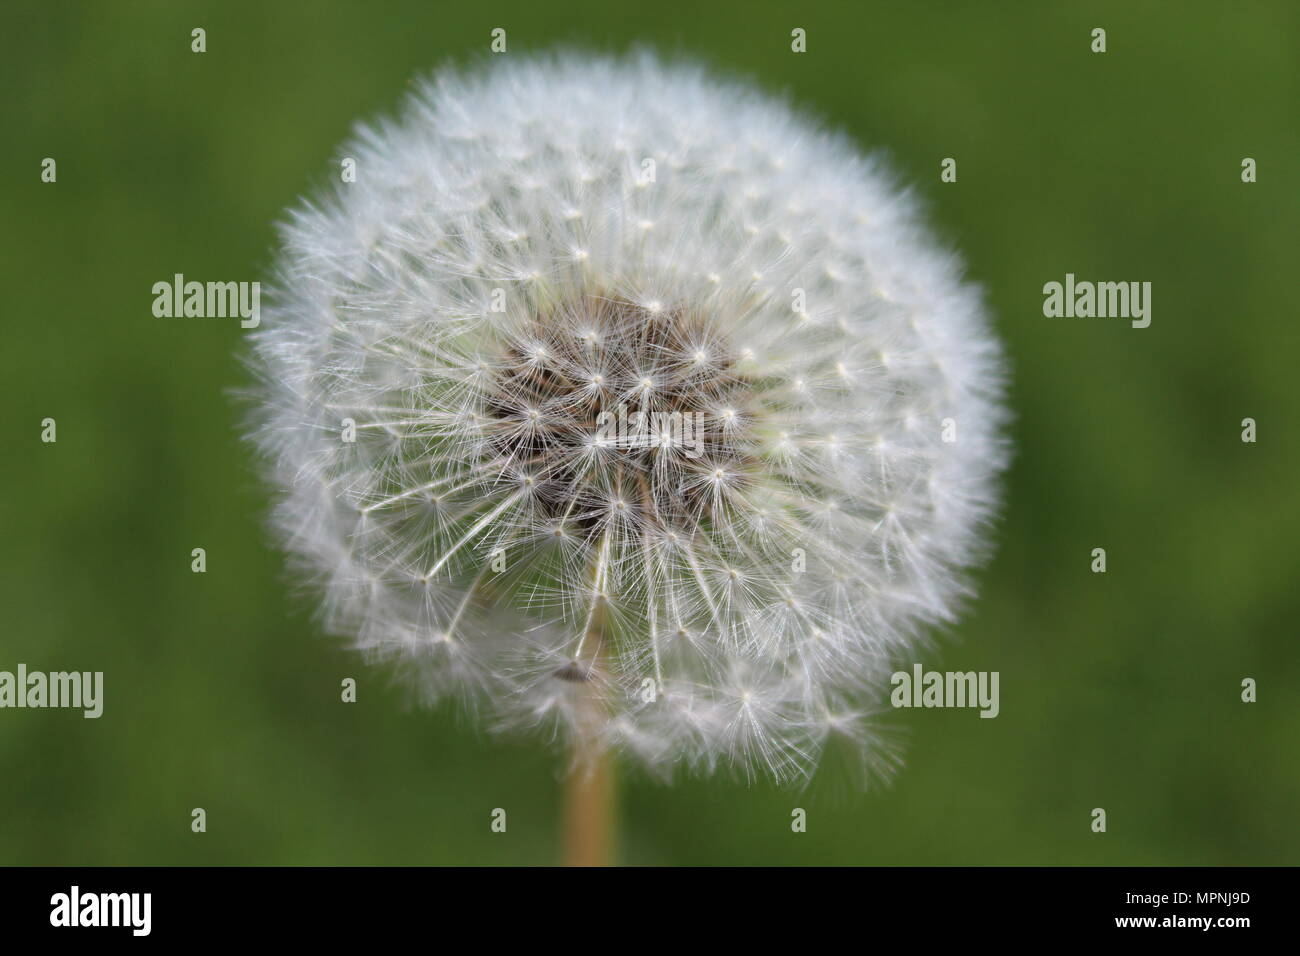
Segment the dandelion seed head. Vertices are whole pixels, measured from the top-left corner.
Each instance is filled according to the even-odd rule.
[[[701,70],[644,56],[624,59],[561,55],[493,61],[489,69],[444,72],[418,85],[398,118],[365,127],[348,147],[357,179],[302,204],[287,217],[274,292],[253,340],[259,407],[253,433],[277,488],[275,523],[286,550],[321,589],[324,626],[407,675],[427,702],[457,697],[498,725],[604,742],[657,772],[724,770],[785,781],[807,777],[828,739],[849,739],[867,755],[880,752],[866,716],[885,677],[933,626],[950,623],[968,586],[963,573],[983,556],[1005,454],[1000,348],[954,257],[926,233],[910,200],[876,162],[769,97]],[[960,420],[960,441],[941,441],[943,419]],[[654,180],[642,177],[643,160],[655,160]]]

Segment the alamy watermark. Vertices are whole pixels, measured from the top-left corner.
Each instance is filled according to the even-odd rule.
[[[240,326],[246,329],[255,328],[260,324],[260,282],[215,282],[186,281],[183,274],[175,274],[172,281],[158,281],[151,287],[154,295],[153,315],[157,317],[209,317],[218,318],[237,317],[241,319]]]
[[[980,708],[980,718],[995,718],[1000,711],[999,681],[1001,672],[955,672],[923,671],[922,664],[913,664],[912,671],[897,671],[891,677],[891,683],[894,687],[890,699],[895,708],[921,707],[928,708]]]
[[[1151,305],[1152,285],[1151,281],[1113,282],[1076,281],[1074,274],[1067,272],[1064,283],[1052,281],[1043,286],[1043,315],[1047,317],[1090,317],[1109,318],[1114,317],[1130,319],[1133,328],[1147,328],[1151,323]]]
[[[84,709],[83,717],[90,719],[99,718],[103,711],[103,672],[54,672],[28,671],[25,663],[19,663],[16,672],[0,671],[0,708],[61,708]]]
[[[625,404],[620,404],[615,411],[602,410],[597,417],[595,438],[596,444],[624,449],[640,449],[679,450],[688,458],[697,458],[703,453],[706,416],[703,412],[657,411],[629,410]]]
[[[57,893],[51,896],[50,925],[54,927],[130,927],[134,936],[148,936],[151,931],[151,892],[105,893],[82,892],[79,886],[72,885],[68,893]]]

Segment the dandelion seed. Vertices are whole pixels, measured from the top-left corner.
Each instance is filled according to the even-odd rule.
[[[274,518],[286,548],[322,588],[325,626],[404,671],[428,702],[448,695],[468,701],[500,727],[534,726],[584,752],[612,746],[655,772],[732,770],[784,781],[807,777],[828,740],[847,741],[879,765],[872,694],[927,627],[952,621],[968,567],[981,556],[1004,458],[1001,356],[977,295],[877,163],[758,92],[656,59],[508,58],[481,72],[448,72],[418,86],[398,120],[367,128],[346,151],[367,174],[296,209],[285,227],[275,292],[253,340],[260,408],[254,434],[279,492]],[[601,429],[620,404],[646,416],[627,441]],[[650,183],[628,157],[670,156]],[[941,443],[940,421],[961,420],[961,442]],[[356,441],[337,440],[341,415],[356,420]],[[791,319],[792,289],[809,303]],[[807,554],[800,573],[790,572],[793,550]]]

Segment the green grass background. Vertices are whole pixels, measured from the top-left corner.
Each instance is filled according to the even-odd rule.
[[[0,668],[104,670],[106,713],[96,722],[69,711],[0,711],[0,864],[541,864],[558,858],[559,761],[538,744],[489,738],[452,714],[411,711],[385,678],[318,631],[263,530],[265,501],[226,391],[242,382],[237,321],[153,318],[151,284],[180,272],[195,279],[265,279],[280,211],[329,172],[354,120],[394,108],[412,75],[486,50],[492,27],[508,29],[510,56],[568,41],[619,50],[639,41],[746,75],[889,156],[984,287],[1013,364],[1016,453],[995,561],[980,575],[980,598],[926,666],[1001,672],[1002,715],[982,721],[971,711],[904,711],[908,763],[892,788],[859,796],[694,779],[668,788],[631,775],[622,785],[621,860],[632,863],[1293,864],[1300,862],[1300,588],[1296,254],[1299,7],[1291,2],[1068,3],[298,3],[8,3],[0,42],[4,398]],[[1153,282],[1153,324],[1043,318],[1041,286],[1064,276]],[[342,677],[359,679],[359,703],[338,702]],[[1089,573],[1091,548],[1108,549],[1109,573]],[[1258,159],[1259,183],[1240,183],[1241,157]],[[939,161],[958,158],[958,183],[939,183]],[[1259,680],[1259,703],[1239,702],[1244,676]],[[1092,27],[1108,29],[1109,52],[1089,52]],[[208,53],[191,54],[189,30],[207,28]],[[808,833],[790,832],[792,807],[809,809]],[[789,52],[792,27],[808,30],[808,53]],[[208,573],[190,573],[190,550],[207,548]],[[190,832],[190,808],[207,809],[208,833]],[[58,183],[39,182],[44,156],[58,159]],[[44,417],[58,419],[58,444],[39,442]],[[1238,440],[1245,416],[1259,421],[1258,444]],[[1090,832],[1091,808],[1107,808],[1108,833]],[[489,832],[494,807],[508,809],[508,833]]]

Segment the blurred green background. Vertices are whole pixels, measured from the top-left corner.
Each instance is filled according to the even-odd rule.
[[[545,864],[559,857],[560,762],[538,744],[490,738],[450,712],[413,712],[386,677],[319,632],[263,528],[266,496],[238,434],[238,321],[153,318],[151,284],[180,272],[198,279],[266,279],[279,212],[330,172],[354,120],[394,109],[412,75],[486,52],[492,27],[507,28],[510,56],[568,41],[614,50],[642,42],[748,76],[889,156],[984,287],[1014,367],[1015,447],[996,559],[980,576],[980,598],[926,666],[1001,672],[1001,716],[983,721],[972,711],[902,711],[907,764],[891,788],[855,796],[818,784],[805,793],[706,779],[664,787],[632,775],[622,783],[621,859],[626,863],[1300,864],[1300,587],[1296,246],[1300,7],[1293,2],[768,4],[303,3],[7,3],[0,43],[4,302],[4,545],[0,560],[0,669],[104,670],[107,704],[97,722],[72,711],[0,710],[0,864]],[[1043,318],[1041,287],[1064,276],[1153,282],[1153,325],[1141,331],[1120,320]],[[359,703],[338,702],[342,677],[359,679]],[[793,806],[809,809],[808,833],[790,833]],[[492,808],[508,809],[508,834],[489,832]],[[1092,548],[1107,548],[1109,573],[1089,572]],[[207,809],[208,833],[190,832],[190,808]],[[58,420],[58,444],[40,443],[42,418]],[[958,183],[940,183],[939,162],[958,159]],[[40,161],[57,158],[58,183],[40,183]],[[808,30],[808,53],[789,52],[794,26]],[[1259,681],[1259,703],[1239,701],[1245,676]],[[1108,833],[1090,832],[1092,807],[1108,810]],[[207,548],[208,573],[190,573],[193,547]],[[1108,53],[1091,54],[1089,32],[1108,30]],[[1244,156],[1258,160],[1259,182],[1239,181]],[[1242,418],[1258,420],[1258,443],[1240,442]],[[194,26],[207,29],[207,53],[189,52]]]

